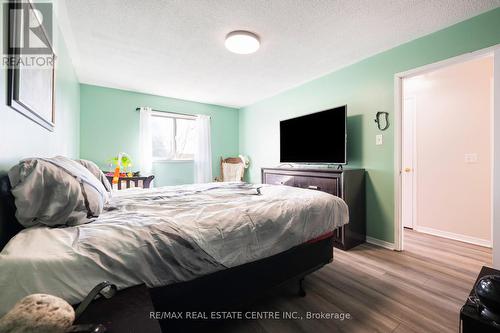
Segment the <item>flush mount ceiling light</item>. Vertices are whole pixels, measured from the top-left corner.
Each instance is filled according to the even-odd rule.
[[[234,31],[229,33],[226,37],[225,43],[225,47],[230,51],[234,53],[241,54],[248,54],[256,52],[260,46],[260,42],[259,37],[255,34],[251,32],[245,31]]]

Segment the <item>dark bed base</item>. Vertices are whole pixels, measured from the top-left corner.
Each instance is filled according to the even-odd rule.
[[[206,317],[211,318],[211,312],[220,311],[237,311],[271,289],[291,279],[298,279],[299,283],[298,295],[305,296],[305,292],[302,288],[302,279],[308,274],[333,261],[333,237],[329,237],[312,243],[303,244],[286,251],[267,258],[221,271],[186,282],[150,289],[151,297],[156,311],[170,313],[184,313],[184,319],[165,319],[160,321],[163,332],[200,330],[217,322],[217,320],[189,320],[185,318],[185,312],[202,312]]]

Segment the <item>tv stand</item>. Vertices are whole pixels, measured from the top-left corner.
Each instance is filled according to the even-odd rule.
[[[325,163],[316,164],[306,163],[293,163],[283,162],[285,163],[281,163],[276,167],[279,168],[285,168],[287,167],[297,169],[332,169],[336,168],[338,170],[343,170],[343,164]]]
[[[341,198],[346,202],[349,208],[349,223],[339,228],[334,231],[334,246],[343,250],[347,250],[359,244],[364,243],[366,238],[365,175],[364,169],[349,169],[341,170],[329,168],[296,168],[261,168],[262,179],[262,183],[267,184],[284,185],[322,191],[332,194]]]

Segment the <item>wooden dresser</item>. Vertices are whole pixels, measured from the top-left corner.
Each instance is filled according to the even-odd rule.
[[[366,236],[366,214],[365,191],[365,173],[364,169],[353,169],[339,170],[326,168],[310,169],[288,168],[261,168],[262,183],[267,184],[285,185],[327,192],[343,199],[347,204],[349,208],[349,215],[350,223],[335,230],[334,239],[334,246],[343,250],[347,250],[357,245],[365,242]]]

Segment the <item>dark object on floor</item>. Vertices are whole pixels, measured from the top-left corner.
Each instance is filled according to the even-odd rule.
[[[460,311],[460,315],[462,330],[463,333],[473,333],[477,332],[488,333],[500,333],[500,322],[493,321],[491,314],[498,315],[498,314],[491,311],[497,311],[500,298],[494,299],[494,295],[498,295],[498,280],[494,282],[496,292],[490,293],[486,291],[488,288],[488,283],[491,279],[482,279],[488,276],[495,275],[500,275],[500,271],[484,266],[483,266],[474,286],[467,301]],[[481,280],[484,284],[480,285]],[[489,309],[486,311],[485,306]],[[475,294],[477,290],[479,293]]]
[[[366,224],[365,179],[365,173],[364,169],[346,169],[340,170],[329,168],[316,168],[302,169],[301,168],[261,168],[262,184],[284,185],[321,191],[340,197],[346,202],[349,208],[349,223],[336,229],[334,235],[334,246],[343,250],[348,250],[366,241]]]
[[[488,275],[479,279],[475,286],[475,293],[481,304],[484,307],[481,313],[485,318],[492,320],[500,324],[500,275]]]
[[[125,332],[130,333],[160,333],[161,331],[158,321],[154,318],[154,308],[149,293],[148,289],[144,284],[119,291],[116,295],[109,299],[102,297],[93,301],[75,322],[76,325],[100,323],[106,327],[106,333],[121,333]]]

